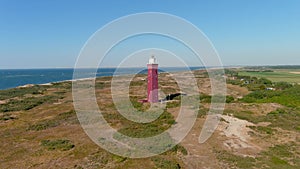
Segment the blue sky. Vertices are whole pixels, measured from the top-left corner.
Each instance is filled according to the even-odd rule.
[[[73,67],[80,50],[91,35],[100,28],[113,20],[126,15],[142,12],[161,12],[173,14],[183,18],[194,24],[206,34],[217,50],[224,65],[266,65],[289,64],[300,64],[300,1],[296,0],[289,0],[285,1],[279,0],[251,0],[246,1],[236,0],[185,1],[173,0],[130,0],[117,1],[113,0],[105,1],[47,0],[28,0],[24,1],[8,0],[0,0],[0,68],[43,68],[66,67]],[[114,66],[115,64],[112,59],[106,66]]]

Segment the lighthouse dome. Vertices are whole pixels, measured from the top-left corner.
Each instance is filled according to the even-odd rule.
[[[153,56],[151,56],[149,60],[149,64],[156,64],[156,58]]]

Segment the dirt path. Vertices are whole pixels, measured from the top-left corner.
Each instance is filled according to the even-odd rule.
[[[198,138],[200,133],[205,119],[199,118],[198,118],[193,128],[181,143],[187,150],[190,153],[186,156],[184,156],[183,160],[188,169],[217,169],[221,168],[218,161],[214,155],[212,146],[209,141],[202,144],[198,143]]]

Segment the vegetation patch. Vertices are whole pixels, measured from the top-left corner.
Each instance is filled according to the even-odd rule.
[[[61,124],[62,123],[68,122],[75,123],[79,123],[74,110],[72,110],[58,114],[55,118],[48,120],[44,120],[39,122],[35,124],[30,125],[27,129],[28,130],[32,130],[36,131],[45,130],[49,128],[55,127]]]
[[[230,167],[227,168],[233,168],[246,169],[253,168],[254,164],[256,160],[257,159],[250,157],[243,157],[236,155],[230,153],[224,150],[220,151],[216,151],[215,149],[216,156],[217,154],[217,159],[224,162]]]
[[[296,147],[297,146],[293,143],[289,143],[289,144],[276,145],[272,147],[271,147],[266,151],[263,152],[259,155],[261,156],[257,158],[257,164],[265,167],[261,167],[264,168],[280,169],[284,168],[287,169],[300,168],[300,160],[295,156],[297,152]]]
[[[169,160],[164,158],[160,156],[154,156],[156,157],[152,157],[151,159],[154,163],[156,167],[156,168],[167,169],[179,169],[181,168],[180,164],[173,160]]]
[[[28,130],[32,130],[37,131],[44,130],[49,128],[58,126],[59,124],[57,121],[53,120],[45,120],[47,121],[43,121],[33,125],[31,125],[26,129]]]
[[[33,95],[42,94],[46,91],[47,87],[39,85],[34,85],[36,86],[20,88],[15,88],[4,90],[0,90],[0,100],[4,100],[16,97],[22,97],[29,94]]]
[[[51,88],[52,87],[59,89],[63,89],[69,91],[70,91],[70,90],[72,87],[72,82],[68,81],[64,81],[66,82],[55,82],[50,84],[52,84]]]
[[[197,117],[199,118],[203,118],[202,117],[206,116],[209,111],[209,109],[202,107],[200,107],[198,111]]]
[[[123,127],[118,131],[121,133],[128,136],[138,138],[142,138],[154,136],[160,134],[166,130],[170,127],[175,123],[174,117],[169,113],[165,111],[159,116],[159,118],[154,121],[150,123],[136,123],[128,120],[123,117],[123,118],[121,121],[124,127]]]
[[[29,110],[44,103],[51,103],[59,101],[57,100],[63,98],[63,96],[55,95],[44,95],[46,96],[36,97],[31,97],[20,99],[11,99],[8,103],[2,104],[0,106],[0,112],[5,112],[18,111],[25,110],[23,111]]]
[[[273,91],[263,90],[255,91],[249,94],[242,99],[241,100],[241,101],[249,103],[277,103],[290,107],[299,107],[300,105],[300,85],[294,85],[293,87],[280,91]]]
[[[41,145],[48,149],[49,150],[57,150],[66,151],[71,149],[75,147],[75,145],[69,140],[63,139],[59,139],[57,140],[43,140],[41,141]]]
[[[181,101],[179,100],[171,100],[173,101],[168,101],[166,107],[167,108],[171,108],[180,107],[181,103]]]
[[[259,126],[261,127],[255,128],[259,131],[264,131],[268,134],[272,133],[276,130],[271,128],[276,127],[278,127],[287,130],[293,130],[297,131],[299,126],[300,126],[300,111],[299,109],[291,108],[281,109],[281,108],[266,114],[268,115],[263,115],[259,116],[254,114],[253,112],[247,111],[243,111],[225,110],[224,114],[232,114],[234,117],[251,122],[256,124],[260,122],[268,122],[272,123],[269,126],[265,127]]]
[[[233,116],[242,120],[246,120],[250,122],[255,123],[261,122],[260,118],[256,118],[259,116],[255,116],[253,112],[249,111],[242,111],[228,110],[224,110],[224,114],[232,114]]]
[[[17,118],[13,116],[9,113],[2,113],[0,116],[0,121],[4,121],[16,119]]]
[[[79,124],[79,122],[77,118],[75,110],[69,110],[71,111],[64,112],[57,115],[55,119],[57,121],[60,123],[63,123],[68,122],[72,124]]]
[[[300,166],[300,161],[296,156],[297,151],[296,146],[298,146],[294,143],[288,143],[290,144],[276,145],[272,147],[271,147],[267,150],[260,153],[256,158],[250,157],[244,157],[232,154],[224,150],[220,151],[215,151],[218,159],[224,162],[230,167],[227,168],[237,168],[244,169],[255,168],[276,169],[290,169],[299,168]]]
[[[267,116],[263,117],[261,117],[261,121],[264,121],[271,122],[270,127],[279,127],[286,130],[296,130],[297,132],[297,129],[300,125],[300,110],[298,109],[278,109],[274,111],[267,114]]]
[[[170,151],[173,152],[179,153],[178,152],[184,155],[188,155],[188,151],[184,148],[186,147],[181,146],[183,145],[178,144],[177,145],[173,147]]]
[[[211,103],[211,102],[216,103],[220,103],[224,102],[229,103],[235,102],[233,101],[235,100],[234,97],[230,96],[224,96],[218,95],[214,95],[214,97],[213,97],[210,95],[205,94],[201,94],[200,97],[200,102],[203,103]]]
[[[112,159],[116,162],[118,163],[123,162],[128,159],[125,157],[120,156],[116,155],[112,155]]]
[[[254,130],[260,132],[258,133],[267,134],[273,134],[275,130],[276,129],[270,128],[272,127],[262,126],[247,126],[250,128]]]
[[[265,71],[261,70],[263,71],[243,71],[239,72],[239,75],[242,76],[248,76],[262,78],[266,78],[271,80],[275,82],[286,81],[284,82],[296,83],[300,83],[300,76],[299,74],[295,74],[285,71]]]
[[[135,80],[130,82],[130,86],[143,86],[147,85],[146,81],[139,80]]]
[[[104,82],[100,82],[102,81],[98,82],[96,80],[95,88],[98,89],[104,89],[106,87],[106,83]]]
[[[135,96],[130,96],[130,100],[132,104],[133,107],[139,111],[145,111],[150,108],[150,103],[143,103],[138,101],[143,99],[143,98]]]

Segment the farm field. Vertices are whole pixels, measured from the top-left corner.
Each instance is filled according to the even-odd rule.
[[[255,71],[240,71],[239,74],[241,76],[249,76],[263,78],[261,77],[266,78],[274,82],[278,82],[282,81],[292,83],[300,83],[300,69],[272,69],[273,72]]]

